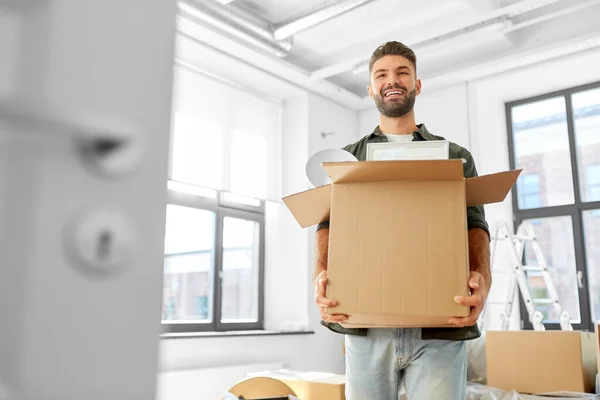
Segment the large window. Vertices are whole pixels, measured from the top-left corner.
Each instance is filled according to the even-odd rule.
[[[600,248],[597,244],[600,239],[600,84],[593,84],[506,104],[511,167],[523,169],[513,194],[513,203],[516,227],[526,220],[532,223],[541,248],[547,263],[563,309],[569,312],[574,327],[580,329],[593,329],[592,322],[600,320]],[[530,270],[527,277],[534,297],[548,297],[539,273]],[[540,306],[545,318],[544,323],[549,329],[558,328],[559,317],[552,306]],[[531,250],[526,248],[525,257],[529,263],[536,262]],[[525,316],[522,321],[526,328],[532,328]]]
[[[265,201],[279,198],[279,150],[280,104],[251,95],[239,87],[233,86],[194,68],[178,65],[175,71],[174,98],[171,150],[171,166],[168,185],[168,204],[166,212],[166,222],[162,320],[167,332],[185,332],[263,329],[263,292]]]

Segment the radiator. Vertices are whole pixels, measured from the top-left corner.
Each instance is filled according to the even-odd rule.
[[[220,400],[234,384],[245,377],[249,373],[271,370],[277,370],[285,367],[283,362],[273,362],[271,363],[264,363],[232,366],[204,369],[195,369],[175,371],[167,371],[159,373],[157,379],[157,392],[156,400]]]

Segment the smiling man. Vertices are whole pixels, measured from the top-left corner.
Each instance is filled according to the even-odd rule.
[[[337,304],[336,300],[326,298],[328,241],[329,235],[328,223],[323,223],[318,226],[316,237],[315,296],[323,324],[333,331],[346,335],[346,396],[348,400],[387,400],[396,399],[403,384],[410,400],[457,400],[466,398],[467,362],[465,341],[479,337],[480,333],[476,323],[485,303],[491,284],[489,244],[489,232],[482,206],[467,208],[470,275],[468,282],[472,294],[468,297],[455,296],[455,302],[471,307],[471,314],[464,318],[453,318],[449,321],[456,328],[385,328],[349,329],[341,327],[338,323],[348,319],[346,315],[325,313],[327,309],[334,309]],[[344,148],[353,154],[361,161],[365,161],[367,144],[392,141],[403,142],[445,139],[429,133],[424,124],[416,125],[414,111],[415,98],[421,93],[421,82],[417,77],[417,63],[415,54],[411,49],[399,42],[388,42],[376,49],[371,58],[369,67],[370,81],[368,92],[380,113],[380,122],[373,132]],[[454,143],[450,143],[450,158],[461,158],[467,161],[463,164],[465,177],[475,177],[477,173],[473,158],[467,150]],[[395,205],[390,204],[390,213]]]

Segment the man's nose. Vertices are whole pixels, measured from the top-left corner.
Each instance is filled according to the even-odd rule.
[[[398,75],[392,75],[394,76],[390,76],[387,78],[386,87],[394,87],[399,85],[400,80]]]

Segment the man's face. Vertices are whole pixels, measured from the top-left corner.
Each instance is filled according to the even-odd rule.
[[[370,78],[370,83],[368,89],[369,95],[374,101],[381,114],[388,117],[396,118],[401,117],[407,114],[413,109],[416,97],[420,94],[421,86],[420,80],[416,79],[415,71],[411,62],[404,57],[395,55],[389,55],[381,58],[376,61],[373,66]]]

